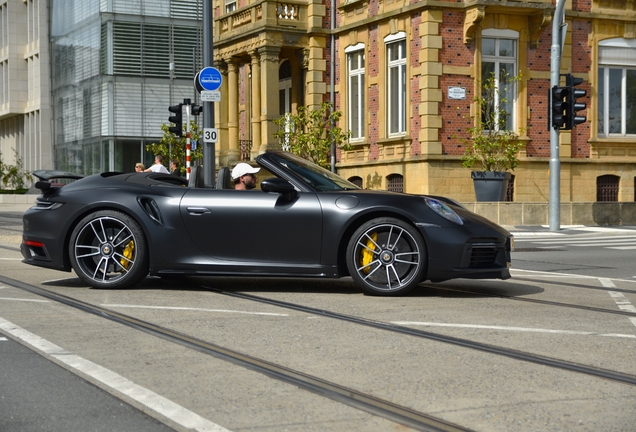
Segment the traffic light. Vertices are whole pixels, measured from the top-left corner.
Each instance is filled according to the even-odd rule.
[[[570,108],[568,102],[569,87],[564,87],[555,86],[551,88],[551,126],[557,129],[561,129],[564,125],[568,129],[567,125],[569,124]]]
[[[199,105],[193,105],[195,104],[191,105],[191,114],[196,116],[202,113],[203,109],[203,107]]]
[[[577,102],[577,98],[581,98],[586,96],[587,92],[582,89],[576,89],[575,87],[583,83],[584,79],[571,76],[569,73],[566,77],[566,84],[568,88],[568,93],[567,97],[569,109],[570,109],[568,118],[569,122],[566,126],[567,129],[571,129],[577,125],[583,123],[587,120],[585,116],[577,115],[577,111],[586,110],[586,104],[582,102]]]
[[[173,106],[169,106],[169,111],[174,114],[169,117],[168,121],[175,125],[170,127],[169,126],[169,131],[175,135],[181,137],[182,135],[182,103]]]

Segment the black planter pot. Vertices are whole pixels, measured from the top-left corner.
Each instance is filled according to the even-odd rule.
[[[509,181],[512,175],[508,172],[472,171],[471,176],[473,180],[476,196],[476,200],[479,202],[504,201]]]

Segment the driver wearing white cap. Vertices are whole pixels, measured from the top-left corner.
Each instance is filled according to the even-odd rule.
[[[251,165],[242,162],[237,164],[232,170],[232,178],[234,185],[235,190],[250,190],[256,188],[256,173],[261,169],[258,167],[252,167]]]

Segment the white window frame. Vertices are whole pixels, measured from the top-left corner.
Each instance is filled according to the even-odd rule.
[[[384,40],[386,46],[387,70],[387,76],[386,80],[387,86],[387,128],[389,137],[404,136],[406,133],[406,122],[407,114],[406,110],[407,90],[406,76],[407,56],[406,32],[400,32],[387,36]],[[398,90],[397,94],[393,94],[391,82],[391,72],[397,71],[397,86]],[[389,60],[392,49],[398,49],[397,60]],[[391,119],[397,115],[397,129],[393,131]],[[397,114],[393,112],[392,104],[398,107]],[[395,104],[391,103],[395,101]]]
[[[225,14],[230,13],[236,10],[237,8],[237,0],[225,0]]]
[[[517,75],[518,66],[519,44],[519,32],[511,30],[486,29],[482,31],[482,40],[486,38],[495,40],[496,52],[495,56],[481,54],[482,66],[485,62],[494,63],[495,84],[499,92],[500,84],[500,71],[503,65],[507,65],[512,64],[513,76]],[[506,128],[513,131],[517,130],[517,110],[518,90],[515,82],[511,90],[514,95],[513,99],[508,101],[510,105],[510,123]],[[514,54],[512,57],[499,56],[499,45],[501,40],[513,40]],[[495,99],[495,108],[496,125],[500,124],[498,120],[499,109],[500,98]],[[482,81],[488,77],[481,76]]]
[[[598,78],[599,82],[599,98],[597,107],[598,111],[598,136],[605,137],[636,137],[636,133],[627,133],[627,119],[629,115],[627,111],[627,71],[636,71],[636,40],[619,38],[613,38],[605,40],[599,42],[598,68],[599,74]],[[620,125],[621,132],[610,132],[610,104],[616,101],[618,95],[611,96],[608,90],[610,87],[610,70],[621,70],[620,87]],[[624,53],[626,49],[635,50],[633,55],[630,58],[620,53]],[[606,51],[605,56],[603,51]]]
[[[348,122],[349,130],[352,134],[350,140],[351,142],[362,141],[365,139],[365,124],[366,119],[365,112],[365,64],[366,58],[364,48],[364,44],[360,43],[345,48],[347,60],[348,81],[347,90]],[[352,67],[352,59],[357,55],[358,67],[354,69]],[[357,114],[357,124],[353,124],[354,114]],[[354,84],[356,87],[358,97],[354,97]]]

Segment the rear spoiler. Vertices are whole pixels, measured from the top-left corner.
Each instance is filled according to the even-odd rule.
[[[33,185],[38,189],[44,193],[48,191],[54,187],[60,187],[64,185],[57,182],[53,183],[52,180],[77,180],[81,179],[85,177],[85,175],[55,170],[37,170],[31,173],[40,180]]]

